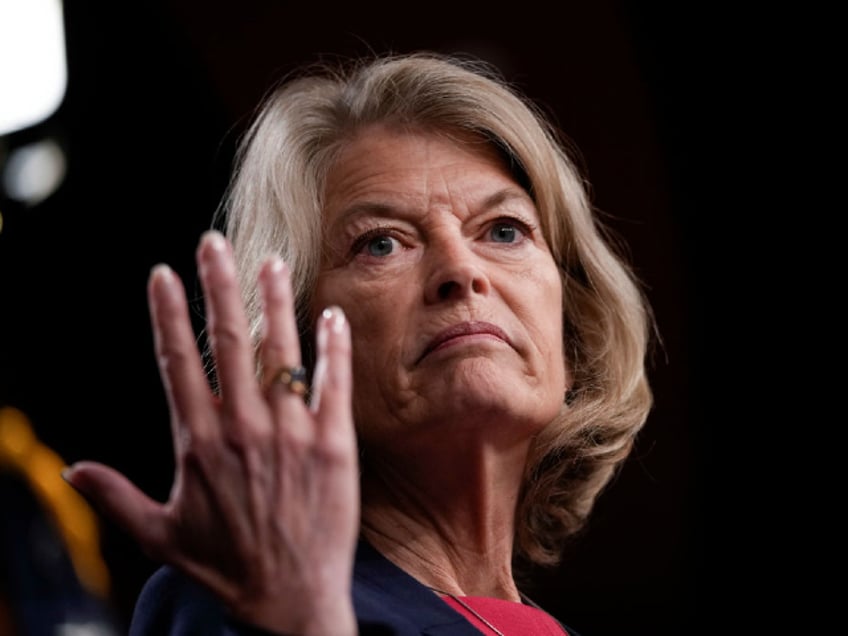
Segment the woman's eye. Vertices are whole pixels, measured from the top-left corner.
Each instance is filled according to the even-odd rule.
[[[508,243],[512,243],[520,238],[521,230],[520,228],[516,227],[516,223],[510,222],[502,221],[494,224],[490,230],[490,237],[495,242]]]
[[[366,241],[365,246],[369,255],[377,257],[387,256],[393,252],[394,248],[394,239],[386,235],[380,235],[378,236],[373,236]]]
[[[352,255],[361,254],[371,257],[385,257],[393,253],[397,244],[397,240],[389,233],[382,229],[378,229],[367,232],[359,237],[353,244],[351,252]]]

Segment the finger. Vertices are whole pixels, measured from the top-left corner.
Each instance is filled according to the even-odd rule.
[[[247,412],[249,405],[244,401],[252,401],[258,392],[251,389],[256,386],[253,357],[248,325],[238,284],[230,245],[219,232],[212,230],[203,235],[197,253],[199,275],[205,294],[207,325],[209,340],[215,361],[221,398],[226,406],[236,412]]]
[[[148,284],[148,296],[156,357],[167,400],[171,410],[172,433],[175,447],[179,448],[186,433],[190,435],[207,432],[199,429],[213,420],[208,413],[210,402],[210,389],[197,346],[183,286],[178,276],[166,265],[158,265],[152,269]]]
[[[317,325],[317,343],[318,355],[313,384],[314,393],[311,408],[315,411],[318,424],[326,435],[340,434],[340,439],[348,439],[353,430],[352,411],[352,372],[350,327],[341,307],[331,307],[323,311]]]
[[[147,496],[122,474],[112,468],[96,462],[79,462],[64,470],[62,477],[85,497],[96,509],[128,532],[148,555],[157,559],[162,555],[167,538],[166,516],[162,505]]]
[[[263,341],[261,350],[263,373],[266,383],[271,382],[267,387],[268,392],[275,397],[299,397],[297,393],[287,388],[283,383],[274,381],[282,370],[295,368],[301,366],[301,353],[291,285],[290,271],[285,263],[277,256],[272,256],[263,266],[259,279],[263,303]]]

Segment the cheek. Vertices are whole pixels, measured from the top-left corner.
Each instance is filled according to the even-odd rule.
[[[404,321],[395,313],[379,311],[372,312],[360,304],[353,312],[351,322],[352,344],[352,365],[354,381],[353,392],[353,415],[358,428],[364,423],[381,421],[386,412],[392,412],[400,408],[409,394],[409,379],[403,364]]]
[[[389,348],[390,344],[396,342],[396,337],[391,333],[387,331],[392,326],[380,320],[380,314],[376,313],[369,319],[369,313],[359,306],[350,319],[353,349],[353,365],[355,377],[360,375],[373,376],[380,369],[384,368],[388,363],[388,359],[392,357],[392,353]]]
[[[326,305],[335,304],[341,307],[345,313],[350,324],[353,346],[353,357],[354,373],[370,376],[389,365],[399,354],[399,346],[403,341],[403,330],[405,325],[403,303],[396,289],[388,289],[385,284],[369,285],[360,281],[353,281],[348,277],[327,275],[321,279],[316,290],[316,301]]]
[[[543,369],[544,377],[549,379],[549,384],[556,386],[557,390],[564,389],[566,374],[566,364],[564,354],[564,349],[561,320],[555,319],[562,314],[558,311],[552,310],[549,314],[551,318],[550,322],[538,325],[535,333],[530,335],[534,340],[534,345],[538,354],[543,360]]]
[[[553,381],[561,386],[567,382],[567,372],[564,351],[562,293],[562,286],[558,271],[552,263],[547,267],[536,270],[547,274],[543,277],[533,276],[534,280],[528,282],[527,288],[541,290],[542,293],[536,294],[529,305],[530,311],[528,318],[535,327],[532,337],[537,351],[544,358],[548,373]]]

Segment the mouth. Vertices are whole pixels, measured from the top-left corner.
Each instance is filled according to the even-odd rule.
[[[416,362],[416,365],[433,352],[471,338],[480,337],[497,339],[511,346],[511,343],[506,333],[499,327],[491,323],[480,321],[470,321],[454,325],[438,333],[429,341]]]

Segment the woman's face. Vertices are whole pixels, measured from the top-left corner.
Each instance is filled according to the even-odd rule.
[[[350,322],[353,336],[354,414],[360,436],[367,445],[414,444],[467,432],[507,442],[528,438],[555,417],[562,405],[566,381],[562,334],[562,290],[558,269],[543,238],[536,207],[490,147],[470,138],[461,144],[432,134],[399,132],[375,125],[361,133],[344,149],[328,176],[324,225],[326,246],[313,307],[315,313],[332,303],[342,306]]]

